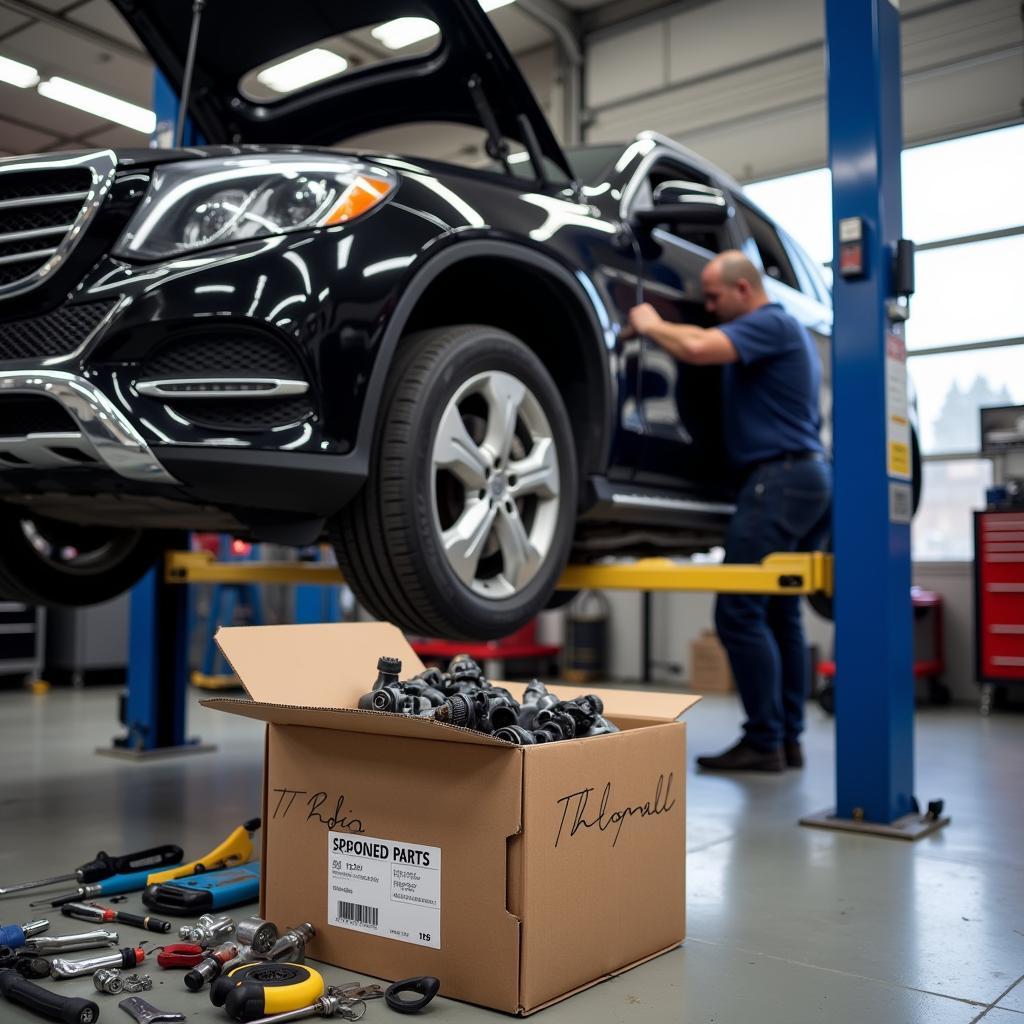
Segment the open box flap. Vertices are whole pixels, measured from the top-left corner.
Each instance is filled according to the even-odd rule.
[[[400,630],[388,622],[230,627],[219,629],[214,638],[252,700],[273,704],[312,708],[356,708],[360,697],[371,689],[377,677],[377,660],[382,656],[400,658],[402,663],[400,678],[408,678],[423,670],[423,665]]]

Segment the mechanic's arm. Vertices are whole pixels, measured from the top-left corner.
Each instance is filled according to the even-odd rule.
[[[737,362],[739,358],[736,348],[724,332],[716,328],[702,328],[691,325],[674,323],[664,320],[650,304],[644,303],[633,308],[629,315],[629,324],[636,332],[653,340],[681,362],[698,365],[718,365]]]

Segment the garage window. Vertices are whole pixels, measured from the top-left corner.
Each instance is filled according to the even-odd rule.
[[[1017,282],[1024,253],[1024,124],[906,150],[903,155],[903,233],[917,242],[916,286],[907,327],[908,370],[916,391],[924,463],[922,505],[913,527],[914,558],[921,560],[969,560],[972,556],[970,510],[981,507],[992,476],[991,463],[980,456],[979,411],[983,407],[1024,403],[1024,315],[1020,310]],[[827,263],[832,257],[830,176],[827,168],[748,185],[746,191],[778,222],[786,227],[815,258]]]

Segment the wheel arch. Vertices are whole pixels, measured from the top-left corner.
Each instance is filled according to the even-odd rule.
[[[591,297],[579,279],[553,258],[514,243],[486,240],[473,240],[455,243],[431,259],[406,284],[388,324],[373,369],[360,424],[360,437],[369,437],[376,433],[376,416],[386,378],[404,337],[422,329],[461,323],[485,324],[506,330],[520,338],[543,361],[564,398],[573,428],[580,478],[605,471],[611,436],[612,380],[595,297]]]

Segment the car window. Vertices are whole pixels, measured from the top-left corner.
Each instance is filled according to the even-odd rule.
[[[796,290],[800,290],[800,282],[778,233],[772,224],[752,207],[742,200],[737,200],[760,256],[766,274]]]
[[[646,174],[644,180],[636,191],[631,211],[651,207],[653,203],[653,190],[659,185],[667,181],[691,182],[704,186],[716,185],[709,176],[679,161],[666,159],[657,161]],[[709,226],[689,229],[665,224],[663,228],[666,232],[713,253],[718,253],[729,246],[725,228]]]

